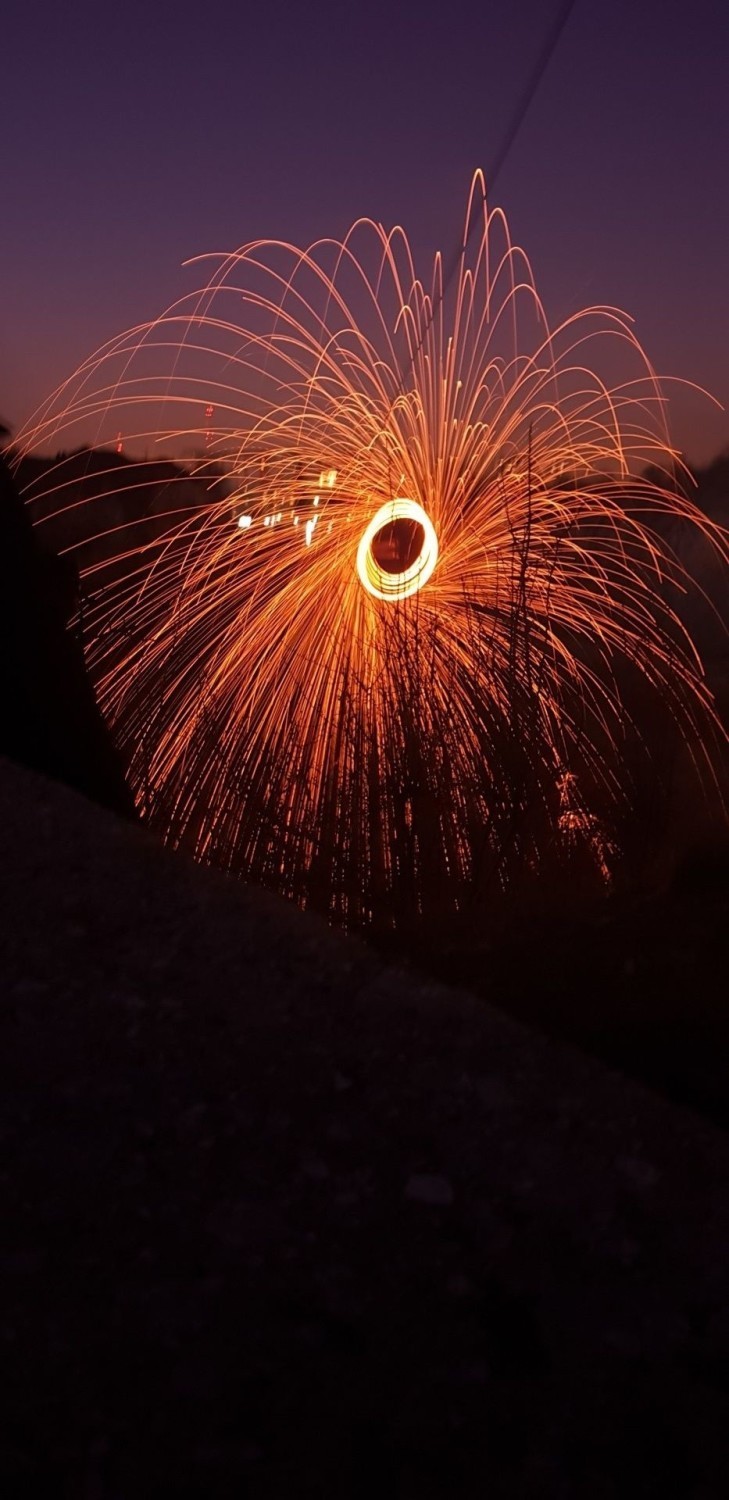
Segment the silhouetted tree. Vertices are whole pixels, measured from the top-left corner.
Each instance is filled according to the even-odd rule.
[[[78,579],[72,563],[41,551],[5,459],[0,451],[0,632],[3,638],[0,659],[0,702],[2,722],[0,752],[23,764],[58,778],[101,804],[125,816],[134,817],[133,801],[86,675],[81,646],[67,628],[77,602]],[[0,425],[0,439],[8,430]]]

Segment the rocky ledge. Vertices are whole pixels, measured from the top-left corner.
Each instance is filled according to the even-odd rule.
[[[624,1500],[626,1496],[707,1500],[729,1494],[729,1143],[722,1132],[590,1060],[507,1019],[493,1003],[406,976],[278,900],[195,867],[69,791],[3,762],[3,1164],[2,1333],[10,1388],[3,1400],[2,1492],[89,1500],[392,1495]]]

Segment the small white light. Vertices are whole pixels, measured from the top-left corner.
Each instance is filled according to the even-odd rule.
[[[247,529],[251,527],[253,523],[253,518],[247,514],[241,514],[238,518],[237,524],[240,529]]]

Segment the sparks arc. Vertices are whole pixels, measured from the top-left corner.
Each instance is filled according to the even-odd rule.
[[[683,738],[711,775],[712,745],[722,733],[680,605],[689,580],[667,541],[676,518],[700,530],[725,561],[727,540],[682,494],[664,419],[665,395],[624,314],[612,308],[587,308],[550,331],[527,260],[476,174],[470,193],[458,273],[445,284],[439,255],[427,283],[419,275],[405,234],[362,219],[341,242],[325,239],[306,249],[260,240],[209,261],[201,286],[153,321],[109,342],[49,401],[23,436],[26,451],[113,443],[121,430],[129,461],[112,505],[102,479],[71,495],[60,456],[44,517],[66,515],[84,574],[89,661],[103,710],[124,753],[140,809],[168,840],[353,926],[424,923],[486,902],[524,870],[548,872],[559,853],[579,842],[601,879],[609,879],[654,724]],[[186,479],[169,479],[166,502],[140,506],[155,452],[187,459],[196,448],[197,501],[191,502]]]

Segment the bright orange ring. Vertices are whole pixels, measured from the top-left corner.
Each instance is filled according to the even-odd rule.
[[[415,501],[405,498],[396,498],[381,507],[366,527],[359,544],[357,555],[357,570],[364,588],[376,598],[388,601],[401,600],[417,592],[431,577],[437,561],[439,548],[437,535],[430,519],[422,507]],[[397,520],[411,520],[420,525],[424,534],[422,547],[415,561],[402,573],[390,573],[380,567],[372,552],[372,542],[380,530]]]

